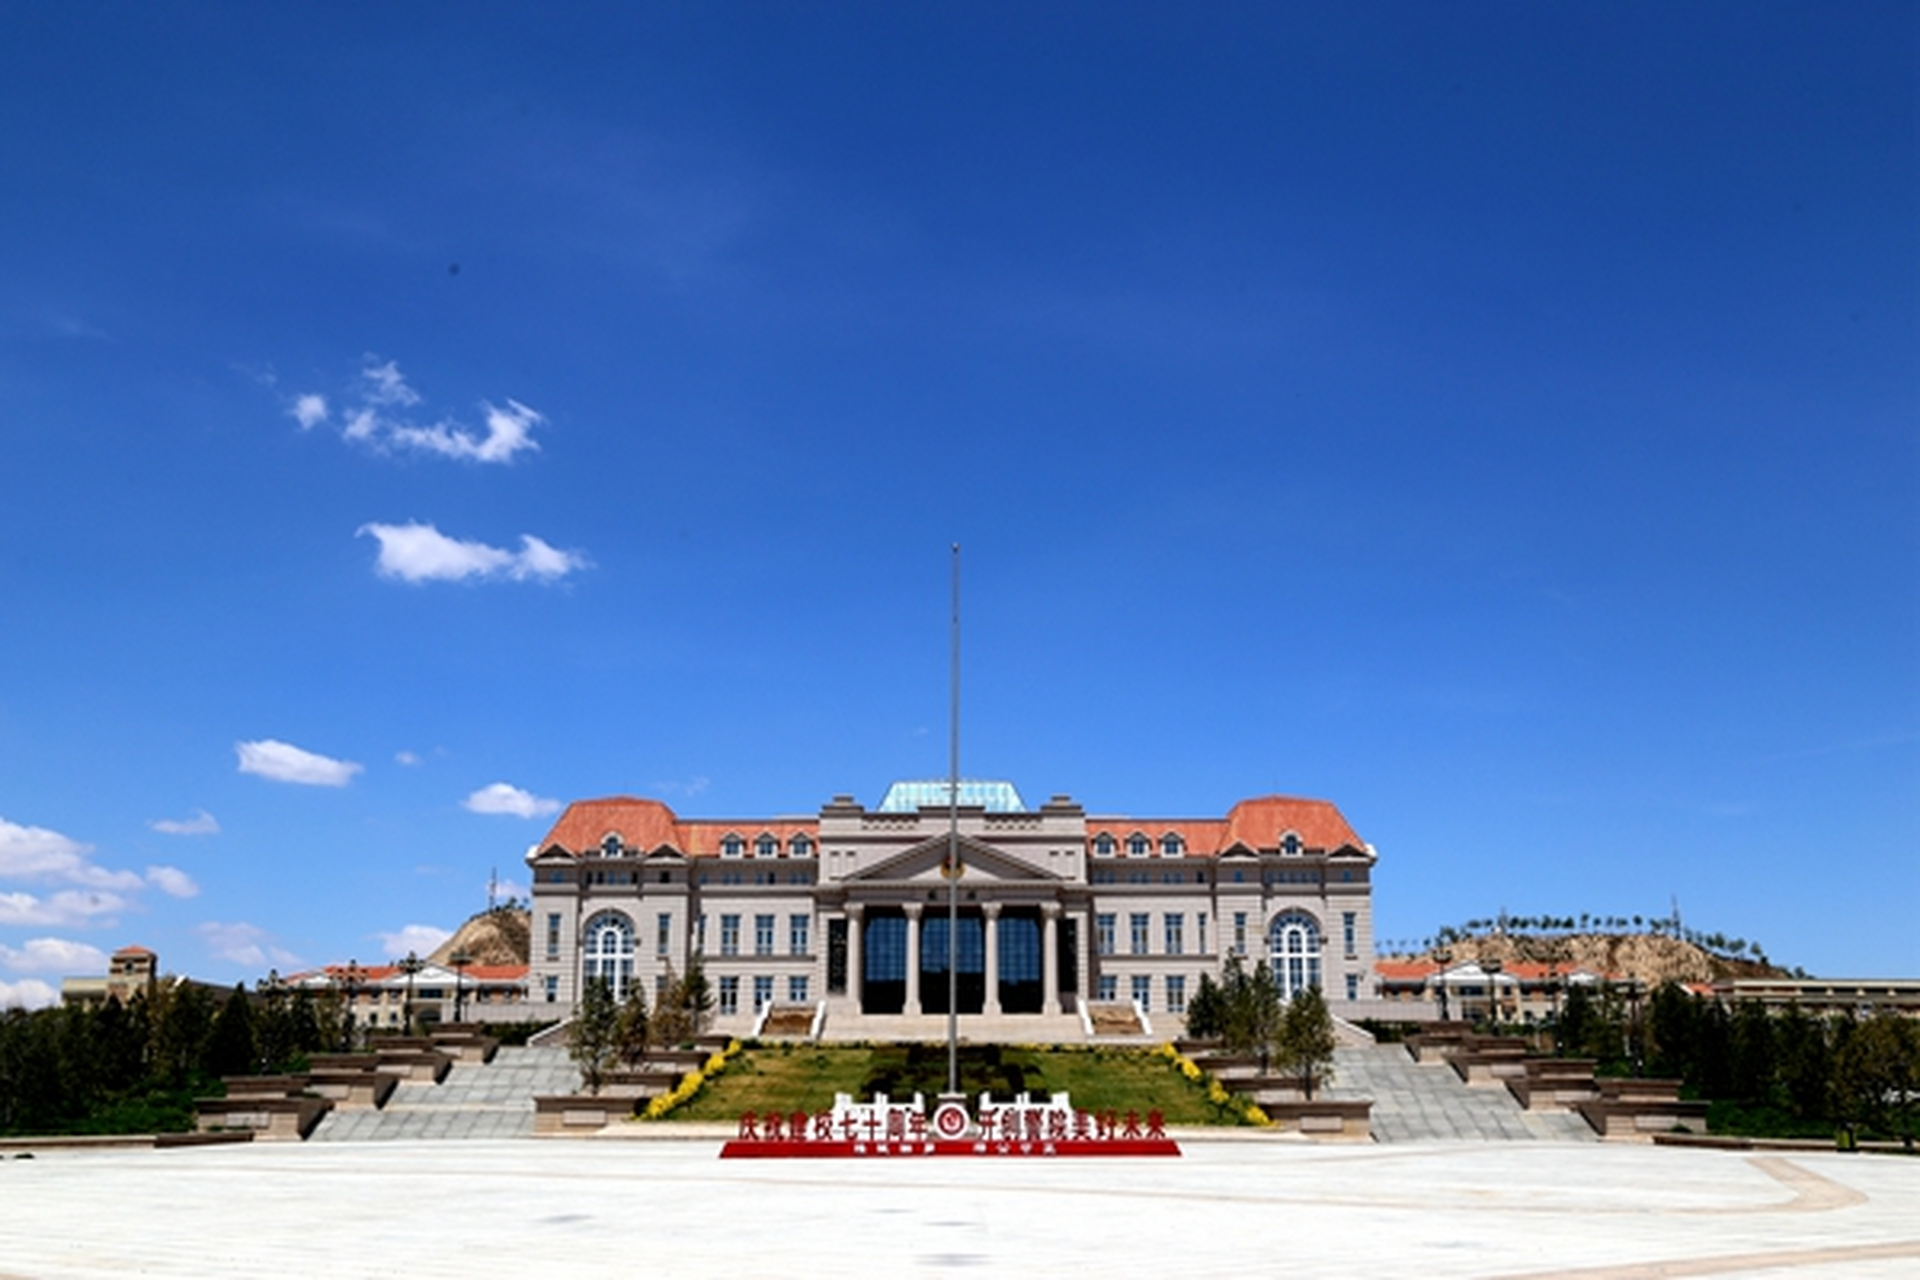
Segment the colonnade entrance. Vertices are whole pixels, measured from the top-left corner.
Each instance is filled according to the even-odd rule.
[[[953,922],[957,1008],[958,1014],[1059,1013],[1062,970],[1072,977],[1077,969],[1070,954],[1063,966],[1061,952],[1073,943],[1073,931],[1060,929],[1060,910],[1056,905],[1008,906],[989,904],[961,908]],[[900,906],[849,904],[846,965],[849,993],[863,1014],[945,1015],[948,1011],[949,916],[943,907],[911,903]]]

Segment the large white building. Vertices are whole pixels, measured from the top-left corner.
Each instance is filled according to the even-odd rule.
[[[569,1009],[587,976],[607,977],[619,995],[639,981],[650,998],[698,955],[716,996],[717,1029],[744,1032],[770,1006],[811,1006],[836,1037],[912,1030],[914,1018],[946,1015],[949,989],[948,783],[896,782],[875,810],[838,795],[812,816],[684,820],[658,800],[621,797],[574,802],[527,856],[533,884],[529,1000]],[[1374,1004],[1371,878],[1376,856],[1329,801],[1273,796],[1243,800],[1215,819],[1091,816],[1065,795],[1028,809],[1010,783],[965,781],[958,809],[957,1005],[963,1020],[1033,1017],[1036,1040],[1090,1007],[1135,1005],[1149,1016],[1156,1034],[1175,1029],[1202,973],[1216,974],[1229,954],[1270,960],[1285,993],[1317,984],[1336,1014],[1358,1016]]]

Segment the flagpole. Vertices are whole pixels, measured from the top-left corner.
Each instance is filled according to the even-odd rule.
[[[947,862],[948,900],[947,960],[948,1004],[948,1095],[958,1095],[957,1032],[957,911],[959,874],[958,825],[960,675],[960,546],[957,542],[952,544],[951,592],[952,598],[950,653],[949,829]]]

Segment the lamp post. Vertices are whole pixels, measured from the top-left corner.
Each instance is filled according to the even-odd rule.
[[[1448,1021],[1448,1006],[1446,984],[1446,972],[1453,959],[1452,950],[1443,947],[1432,952],[1432,957],[1437,967],[1435,973],[1435,984],[1438,998],[1441,1023]]]
[[[464,970],[473,960],[472,955],[463,948],[455,950],[449,958],[449,962],[456,971],[455,1023],[460,1024],[464,1019]]]
[[[345,967],[339,971],[338,980],[345,993],[344,1010],[342,1021],[343,1052],[354,1052],[355,1022],[354,1004],[356,992],[356,983],[359,971],[356,961],[350,958]]]
[[[400,967],[406,975],[407,981],[405,1002],[403,1011],[406,1034],[413,1035],[413,993],[415,976],[423,965],[415,952],[410,951],[400,963]]]

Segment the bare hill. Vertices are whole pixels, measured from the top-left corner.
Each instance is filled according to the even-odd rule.
[[[516,907],[499,907],[475,915],[462,924],[428,959],[433,963],[447,967],[456,952],[464,950],[471,958],[471,963],[485,965],[524,965],[530,962],[530,912]]]
[[[1653,987],[1663,982],[1704,983],[1720,978],[1786,976],[1785,971],[1764,962],[1715,955],[1691,942],[1655,933],[1604,933],[1538,934],[1491,932],[1462,938],[1450,943],[1455,962],[1488,959],[1556,964],[1563,969],[1580,968],[1597,973],[1631,976]],[[1432,961],[1432,952],[1423,952],[1416,958]]]

